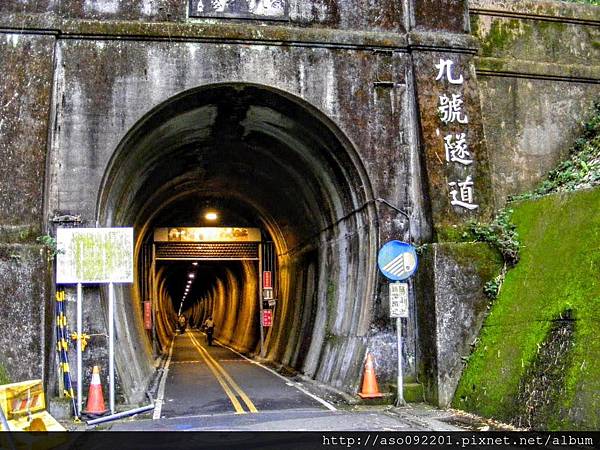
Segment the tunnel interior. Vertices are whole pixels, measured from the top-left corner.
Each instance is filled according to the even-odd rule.
[[[271,245],[276,303],[273,325],[266,335],[265,358],[334,385],[353,388],[358,367],[354,360],[362,360],[372,307],[371,303],[376,278],[373,264],[377,243],[377,221],[368,177],[351,143],[329,118],[312,106],[290,94],[263,86],[243,84],[223,84],[202,87],[182,93],[148,112],[122,140],[108,165],[99,195],[97,218],[100,226],[134,226],[135,234],[136,280],[133,286],[121,286],[118,293],[117,339],[127,341],[118,346],[117,358],[127,362],[128,371],[120,373],[126,395],[132,397],[152,369],[153,356],[167,349],[175,331],[176,317],[191,273],[195,274],[181,310],[194,327],[211,314],[215,322],[215,338],[239,351],[256,355],[259,343],[259,269],[257,261],[190,260],[184,261],[154,261],[152,249],[154,229],[165,227],[259,227],[264,244]],[[155,312],[153,332],[144,329],[143,301],[151,301]],[[208,220],[205,213],[216,212],[217,219]]]

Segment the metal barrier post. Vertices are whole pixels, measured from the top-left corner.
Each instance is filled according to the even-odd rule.
[[[82,284],[78,282],[77,287],[77,331],[77,379],[77,416],[80,416],[82,411],[82,378],[83,380],[82,371],[82,347],[81,343],[82,329]]]
[[[109,402],[111,414],[115,414],[115,397],[114,374],[114,283],[109,283],[109,357]]]

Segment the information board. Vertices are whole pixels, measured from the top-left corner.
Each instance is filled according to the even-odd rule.
[[[57,267],[56,284],[64,284],[127,283],[133,283],[133,228],[57,228]]]

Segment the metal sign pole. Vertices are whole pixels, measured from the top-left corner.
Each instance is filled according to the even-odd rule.
[[[76,322],[77,341],[77,416],[80,416],[82,411],[82,347],[81,343],[82,329],[82,284],[78,282],[77,287]]]
[[[0,423],[2,426],[3,427],[3,431],[11,431],[8,422],[4,413],[1,404],[0,407]]]
[[[109,402],[111,414],[115,414],[115,398],[114,375],[114,284],[109,282],[109,303],[108,307],[109,323],[109,332],[108,330],[109,338]]]
[[[402,320],[399,316],[397,319],[396,317],[397,341],[397,351],[398,355],[397,362],[398,366],[397,385],[397,395],[396,406],[405,406],[405,401],[403,395],[403,381],[402,358]]]
[[[409,291],[407,283],[401,283],[401,281],[409,279],[416,271],[418,264],[418,258],[414,246],[400,241],[395,240],[387,242],[379,251],[377,264],[379,268],[385,277],[396,282],[389,284],[390,304],[390,318],[396,318],[397,346],[397,393],[396,406],[402,406],[406,404],[404,399],[403,384],[402,349],[402,317],[409,318]]]

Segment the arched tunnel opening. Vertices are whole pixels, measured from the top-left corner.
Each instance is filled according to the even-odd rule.
[[[97,214],[99,226],[134,226],[135,233],[136,282],[131,286],[121,285],[116,292],[117,367],[125,396],[133,400],[140,398],[152,373],[155,354],[166,351],[175,332],[179,308],[193,327],[212,314],[217,340],[244,354],[257,355],[260,343],[260,271],[258,262],[253,258],[230,260],[217,253],[212,258],[183,254],[176,260],[157,259],[154,238],[156,229],[223,227],[260,230],[262,248],[269,248],[276,302],[272,327],[265,329],[264,358],[345,390],[354,390],[358,382],[371,321],[376,279],[375,264],[378,230],[375,207],[367,173],[352,145],[331,119],[303,100],[270,87],[234,83],[207,86],[188,91],[166,101],[145,115],[121,141],[107,168],[100,191]],[[151,302],[154,315],[151,331],[144,328],[144,302]],[[207,219],[208,211],[216,213],[217,218]],[[190,274],[195,275],[186,295]]]

